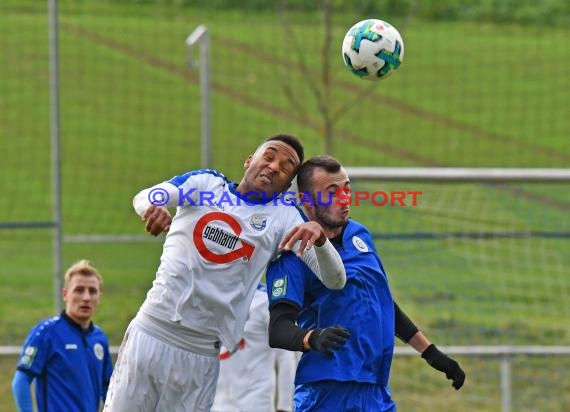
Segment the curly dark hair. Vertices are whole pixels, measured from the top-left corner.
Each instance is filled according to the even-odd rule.
[[[304,160],[304,148],[302,144],[298,138],[294,136],[289,134],[285,134],[281,133],[282,134],[276,134],[267,138],[264,143],[271,141],[280,141],[290,146],[294,149],[297,154],[299,158],[300,164],[302,164]]]

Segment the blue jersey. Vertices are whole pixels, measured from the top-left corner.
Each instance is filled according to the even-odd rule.
[[[74,411],[97,412],[101,401],[105,399],[112,371],[112,361],[106,336],[100,328],[92,324],[87,330],[83,329],[63,312],[60,316],[54,317],[41,322],[32,329],[24,344],[18,364],[18,370],[35,377],[36,399],[39,412],[56,411]]]
[[[394,304],[385,272],[369,231],[359,223],[349,220],[343,232],[342,243],[337,248],[346,269],[347,281],[343,290],[330,290],[324,287],[309,268],[292,253],[285,253],[270,265],[267,274],[268,293],[270,306],[281,300],[287,300],[293,302],[302,308],[297,319],[299,327],[309,329],[339,325],[348,329],[351,335],[346,345],[335,351],[333,357],[329,358],[317,351],[309,351],[302,356],[297,369],[295,384],[301,384],[326,380],[351,381],[372,383],[380,385],[387,385],[393,355],[395,331]]]

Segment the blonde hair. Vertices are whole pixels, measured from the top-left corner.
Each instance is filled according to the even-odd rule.
[[[88,260],[83,259],[76,262],[71,266],[69,267],[64,276],[64,287],[67,287],[72,277],[78,274],[85,276],[91,277],[92,276],[96,277],[99,283],[99,288],[102,289],[103,283],[102,277],[95,267],[93,267]]]

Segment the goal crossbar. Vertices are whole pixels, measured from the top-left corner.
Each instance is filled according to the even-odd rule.
[[[570,181],[570,169],[556,168],[466,168],[444,167],[351,167],[346,167],[348,175],[352,178],[360,180],[409,181],[415,180],[428,181],[457,182],[565,182]]]

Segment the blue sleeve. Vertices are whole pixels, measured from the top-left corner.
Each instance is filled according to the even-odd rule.
[[[266,276],[268,297],[270,306],[279,300],[289,300],[301,307],[303,306],[305,292],[308,288],[308,283],[310,275],[316,279],[316,277],[307,265],[292,252],[286,252],[270,264],[267,270]]]
[[[32,329],[25,341],[22,350],[18,363],[18,369],[31,373],[33,375],[41,375],[47,362],[48,357],[50,350],[50,334],[53,323],[48,321],[42,321]]]
[[[25,373],[17,369],[12,382],[12,391],[18,412],[33,412],[32,395],[30,386],[33,380],[33,376]]]

